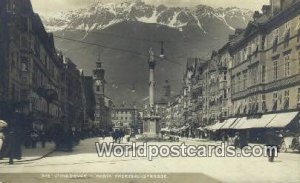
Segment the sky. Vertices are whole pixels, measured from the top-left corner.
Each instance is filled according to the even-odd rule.
[[[263,4],[269,4],[269,0],[144,0],[146,3],[155,5],[160,4],[164,4],[168,6],[182,6],[187,7],[194,6],[200,4],[208,5],[214,7],[232,7],[232,6],[241,8],[245,8],[253,10],[260,10]],[[42,15],[54,15],[62,11],[72,10],[86,7],[96,0],[31,0],[33,5],[34,10],[38,13]],[[104,3],[115,1],[123,1],[121,0],[100,0]],[[95,1],[101,1],[97,0]]]

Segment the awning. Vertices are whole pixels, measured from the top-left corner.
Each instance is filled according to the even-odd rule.
[[[190,127],[189,124],[188,126],[184,126],[179,129],[181,131],[183,131]]]
[[[206,125],[205,129],[212,130],[219,130],[225,123],[218,122],[213,125],[207,126]]]
[[[170,129],[168,128],[163,128],[159,131],[164,132],[170,132]]]
[[[238,118],[230,118],[226,120],[225,119],[224,124],[221,128],[222,129],[229,129],[230,127],[231,126],[232,126],[237,119]]]
[[[225,123],[217,122],[219,123],[217,123],[213,126],[213,130],[217,130],[221,128]]]
[[[247,117],[242,117],[244,118],[238,118],[236,122],[229,128],[231,129],[243,129],[242,126],[243,124],[247,122]]]
[[[276,114],[265,114],[267,115],[262,115],[261,118],[253,118],[247,119],[247,121],[243,124],[240,126],[240,129],[244,129],[257,128],[265,128],[267,124],[268,124],[275,118]]]
[[[178,129],[174,127],[171,129],[170,130],[170,131],[175,133],[179,132],[179,129]]]
[[[211,130],[213,129],[211,128],[215,125],[208,125],[210,126],[205,126],[204,129]]]
[[[280,113],[276,114],[275,118],[268,124],[267,125],[266,127],[269,128],[281,128],[285,127],[290,123],[298,116],[299,112],[288,112],[286,113]]]

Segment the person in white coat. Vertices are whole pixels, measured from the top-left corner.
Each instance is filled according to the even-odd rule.
[[[1,151],[4,139],[4,135],[0,130],[0,153]]]

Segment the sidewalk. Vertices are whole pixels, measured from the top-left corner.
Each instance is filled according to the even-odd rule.
[[[190,138],[182,137],[178,140],[181,142],[187,142],[185,141],[195,142],[207,142],[216,143],[220,141],[215,141],[207,139],[194,138]]]
[[[55,151],[55,147],[54,143],[46,143],[46,147],[44,148],[42,148],[40,143],[38,143],[37,146],[37,148],[33,149],[27,149],[24,147],[22,147],[22,159],[20,160],[15,160],[14,158],[14,162],[20,162],[33,161],[41,159],[45,157]],[[8,158],[4,158],[3,160],[0,160],[0,164],[4,164],[8,163]]]

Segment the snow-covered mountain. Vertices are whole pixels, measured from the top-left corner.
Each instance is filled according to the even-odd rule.
[[[75,39],[103,45],[102,47],[56,38],[55,42],[57,49],[61,50],[66,56],[71,58],[79,68],[83,68],[86,74],[91,74],[100,51],[103,64],[106,70],[107,88],[107,94],[114,99],[114,101],[134,103],[144,98],[148,95],[148,77],[147,54],[150,47],[154,48],[155,53],[160,53],[160,41],[165,41],[165,54],[169,61],[160,61],[156,70],[157,80],[157,97],[159,100],[159,94],[163,94],[162,85],[166,79],[170,82],[173,92],[176,93],[182,88],[181,84],[182,76],[184,72],[187,58],[196,56],[204,58],[208,58],[213,49],[217,49],[227,41],[228,35],[233,33],[235,28],[245,28],[252,16],[252,12],[248,10],[236,8],[214,8],[203,5],[189,8],[179,7],[155,6],[147,4],[139,0],[132,0],[121,3],[114,0],[113,3],[105,4],[99,0],[87,8],[62,13],[54,17],[42,18],[47,30],[53,32],[56,36]],[[130,51],[145,54],[146,57],[134,54],[131,54]],[[137,91],[133,94],[131,88],[134,84]],[[119,50],[129,50],[129,52]],[[108,47],[113,48],[117,49],[108,49]]]
[[[140,0],[132,0],[121,3],[112,2],[114,3],[103,4],[101,1],[96,1],[90,6],[86,8],[61,13],[54,17],[43,18],[44,23],[48,31],[57,32],[55,31],[70,30],[83,30],[87,32],[95,30],[102,30],[114,24],[126,21],[137,21],[145,23],[152,23],[164,25],[174,28],[181,28],[190,25],[195,25],[200,29],[202,33],[207,33],[208,31],[205,26],[210,20],[219,21],[231,30],[242,24],[247,24],[252,15],[252,11],[251,10],[235,8],[214,8],[204,5],[200,5],[191,8],[183,7],[168,7],[163,5],[157,6],[146,4]]]

